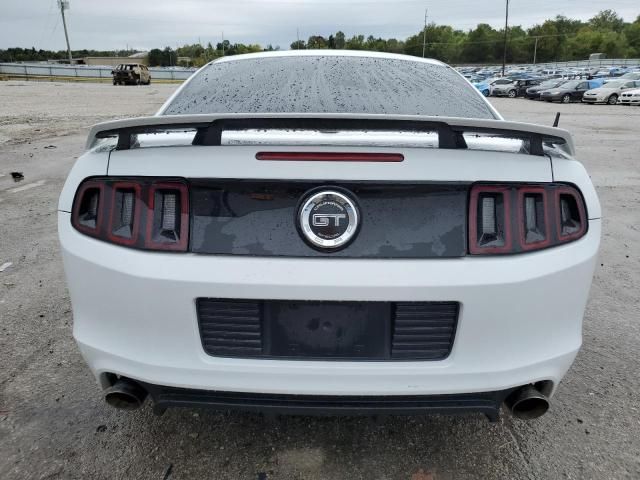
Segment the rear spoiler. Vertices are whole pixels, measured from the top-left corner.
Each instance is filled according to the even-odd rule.
[[[270,113],[266,114],[214,114],[151,116],[105,122],[92,126],[86,145],[87,149],[92,148],[98,140],[108,138],[117,138],[116,150],[129,150],[135,141],[135,135],[185,130],[196,130],[193,145],[221,146],[223,132],[253,129],[295,129],[335,131],[339,130],[437,132],[439,141],[439,148],[448,149],[463,149],[467,147],[463,134],[473,134],[495,136],[518,139],[528,142],[527,154],[544,156],[544,147],[558,147],[568,154],[574,156],[574,145],[570,133],[563,129],[532,124],[506,121],[449,117],[400,115],[396,116],[382,115],[338,114],[291,114]]]

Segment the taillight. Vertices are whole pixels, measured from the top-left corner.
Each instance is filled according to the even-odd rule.
[[[189,216],[188,189],[184,184],[172,183],[160,183],[152,185],[149,189],[149,197],[148,201],[149,213],[147,220],[147,233],[145,243],[145,248],[156,250],[169,250],[186,251],[187,244]]]
[[[571,186],[560,184],[531,185],[525,184],[508,184],[492,185],[476,184],[471,188],[469,211],[469,252],[476,255],[497,254],[509,254],[541,249],[575,240],[583,236],[587,230],[587,220],[584,202],[578,190]]]
[[[96,235],[101,227],[103,217],[101,208],[104,195],[104,186],[101,182],[95,181],[86,181],[80,187],[77,193],[72,212],[72,219],[74,227],[79,230],[90,235]]]
[[[96,238],[116,244],[149,250],[186,251],[188,244],[189,222],[189,193],[187,185],[183,181],[144,179],[91,179],[82,183],[75,197],[72,215],[72,225],[81,232]]]
[[[140,227],[141,205],[141,186],[133,182],[118,182],[111,185],[111,207],[107,213],[109,220],[109,225],[107,233],[107,239],[112,242],[127,245],[135,245],[139,235]]]

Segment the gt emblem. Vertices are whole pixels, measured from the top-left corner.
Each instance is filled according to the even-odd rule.
[[[314,214],[312,217],[312,226],[323,227],[330,226],[330,220],[333,219],[335,228],[340,226],[340,220],[347,218],[347,214]]]
[[[358,208],[354,200],[346,193],[336,190],[322,190],[311,195],[303,201],[298,213],[298,221],[301,233],[304,239],[314,247],[329,250],[334,250],[345,247],[356,235],[360,220]]]

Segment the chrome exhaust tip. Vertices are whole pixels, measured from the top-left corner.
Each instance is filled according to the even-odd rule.
[[[147,397],[147,391],[139,384],[131,380],[124,378],[119,378],[115,384],[105,390],[104,396],[106,403],[115,408],[125,410],[134,410],[140,408],[144,403]]]
[[[549,408],[549,402],[547,397],[539,391],[532,385],[526,385],[514,391],[505,401],[506,406],[517,419],[530,420],[538,418],[545,414]]]

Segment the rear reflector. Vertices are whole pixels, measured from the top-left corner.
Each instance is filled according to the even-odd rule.
[[[523,184],[489,185],[476,184],[471,188],[469,214],[469,252],[476,255],[499,254],[508,254],[541,249],[575,240],[583,236],[587,230],[587,217],[583,200],[578,190],[570,186],[558,184],[530,185]]]
[[[356,152],[352,153],[328,152],[260,152],[256,154],[256,160],[273,161],[316,161],[339,162],[402,162],[405,156],[401,154],[377,153],[360,153]]]

